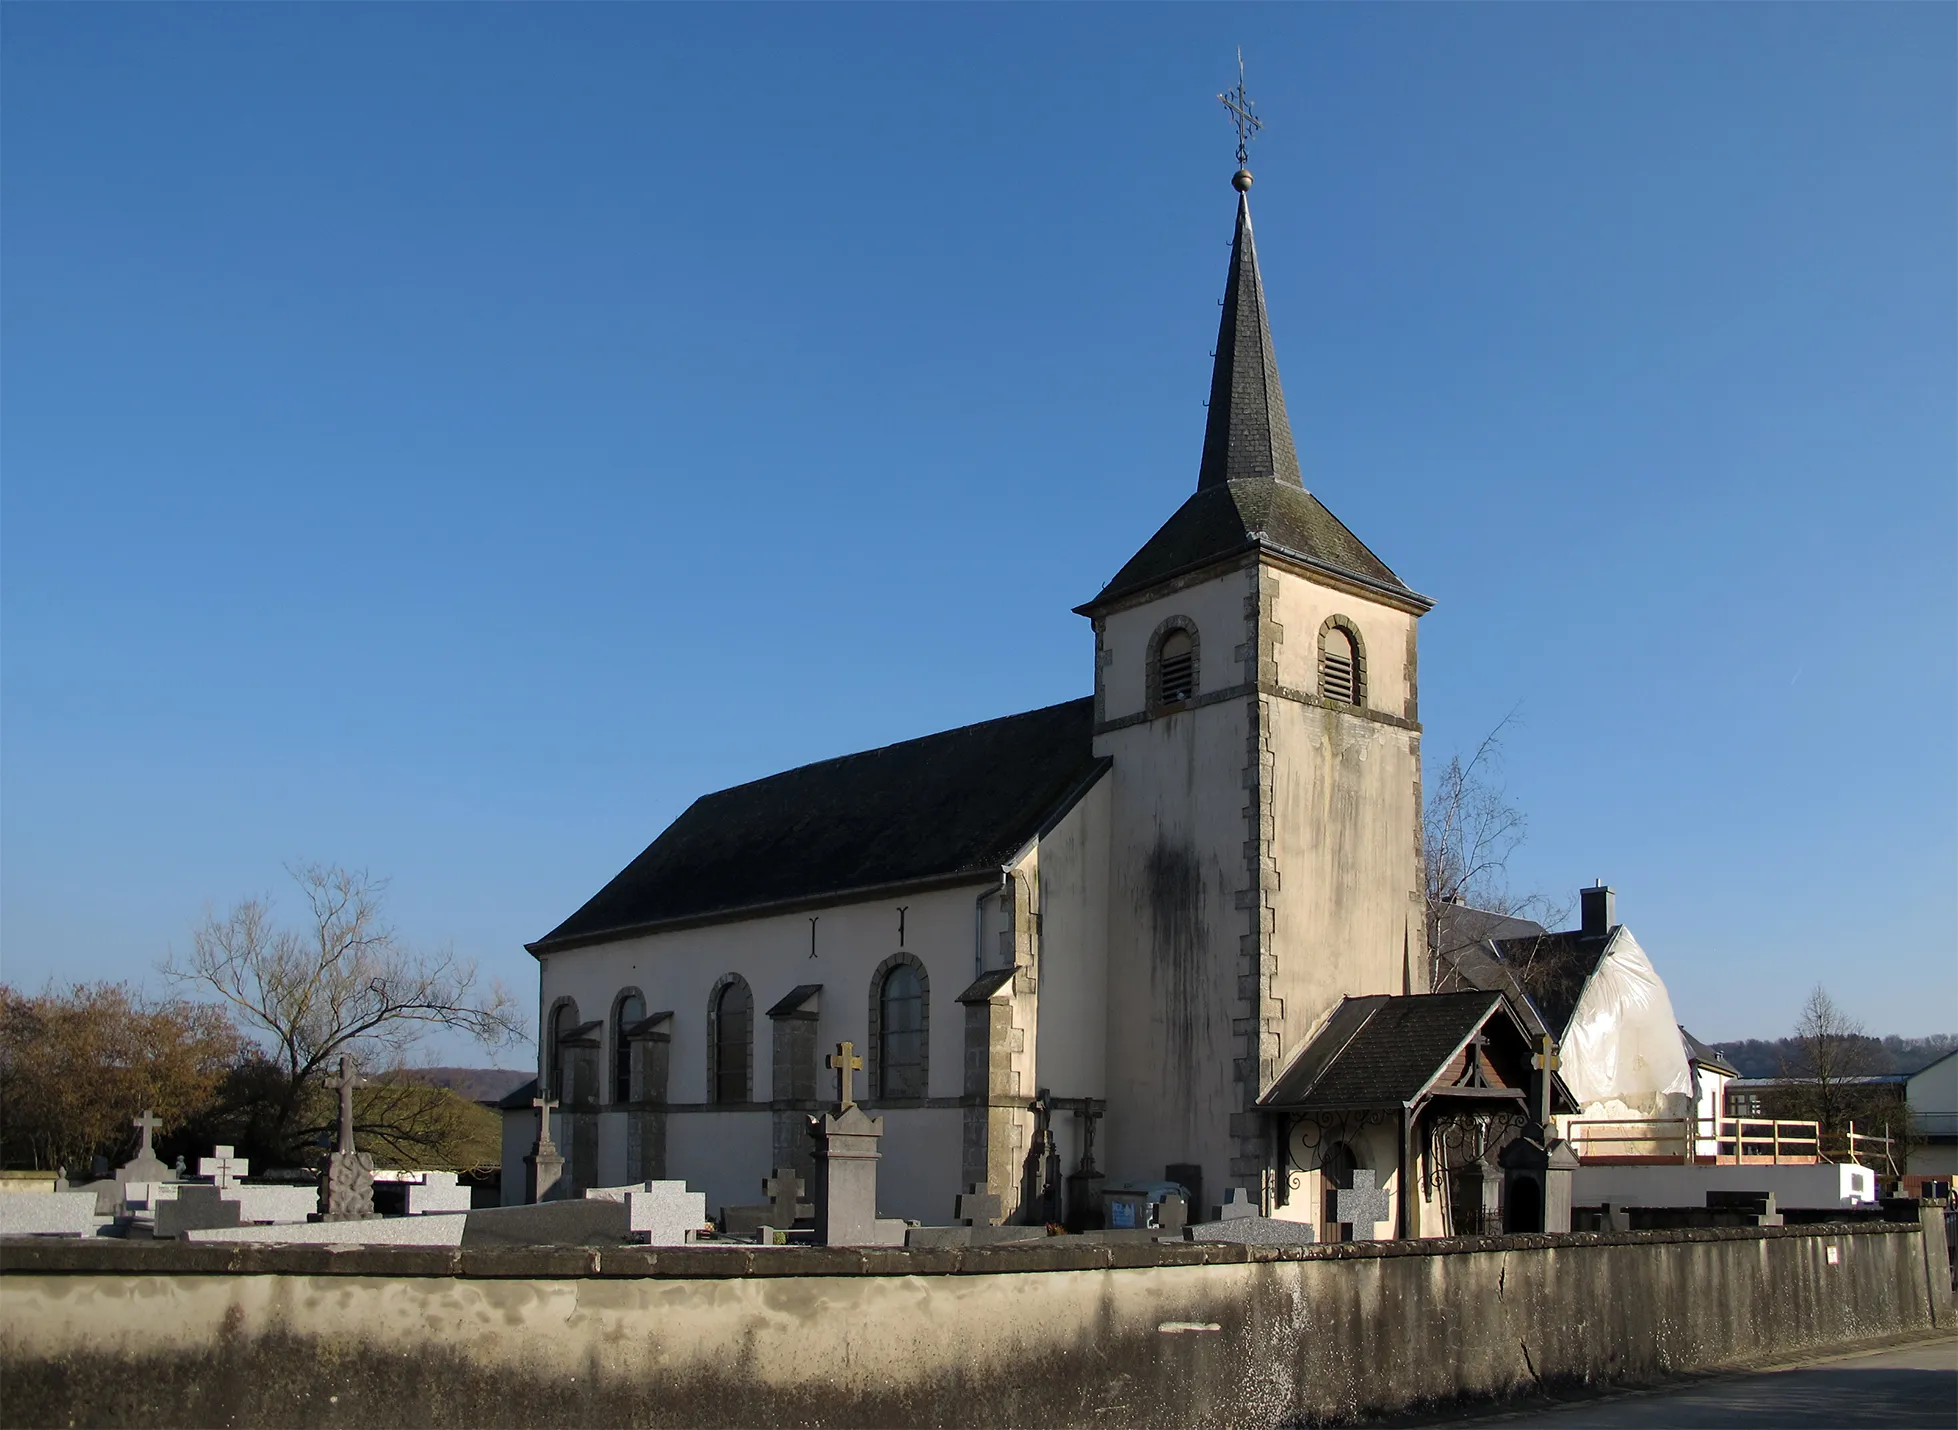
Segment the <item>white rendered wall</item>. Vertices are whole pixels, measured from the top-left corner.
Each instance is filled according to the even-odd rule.
[[[1247,703],[1240,698],[1168,714],[1096,737],[1096,753],[1110,755],[1107,1086],[1109,1109],[1099,1162],[1113,1181],[1159,1181],[1170,1163],[1200,1163],[1206,1203],[1220,1197],[1233,1151],[1229,1119],[1237,1109],[1232,1022],[1240,939],[1250,924],[1236,897],[1248,885],[1244,773],[1247,763]],[[1107,616],[1102,631],[1104,718],[1112,720],[1143,710],[1149,637],[1168,616],[1186,616],[1199,630],[1198,697],[1242,683],[1245,665],[1235,654],[1247,639],[1246,599],[1256,592],[1256,569],[1250,566]]]
[[[1703,1207],[1708,1190],[1774,1193],[1780,1209],[1824,1209],[1872,1203],[1876,1196],[1875,1172],[1859,1165],[1821,1163],[1808,1165],[1665,1165],[1641,1164],[1580,1166],[1573,1174],[1572,1205],[1591,1206]]]
[[[689,1190],[704,1193],[709,1214],[718,1214],[725,1205],[754,1205],[765,1201],[761,1183],[771,1173],[772,1117],[766,1110],[671,1116],[668,1122],[668,1178],[684,1180]]]
[[[1060,1097],[1106,1097],[1109,860],[1111,780],[1104,776],[1040,844],[1038,865],[1040,890],[1037,956],[1039,1019],[1035,1080]],[[1064,1170],[1073,1171],[1079,1154],[1067,1159],[1064,1148]],[[1071,1114],[1059,1121],[1072,1126]]]

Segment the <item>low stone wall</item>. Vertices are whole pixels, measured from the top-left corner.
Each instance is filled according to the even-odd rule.
[[[925,1251],[767,1248],[391,1250],[51,1241],[0,1246],[0,1420],[9,1425],[1052,1425],[1279,1426],[1728,1366],[1950,1325],[1950,1288],[1926,1266],[1944,1261],[1942,1221],[1938,1222],[1511,1237],[1279,1249],[1207,1243],[1080,1245],[1061,1238],[1025,1246]]]

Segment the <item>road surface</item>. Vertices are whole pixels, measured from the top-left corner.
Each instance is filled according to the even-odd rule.
[[[1535,1424],[1546,1430],[1616,1430],[1620,1427],[1666,1427],[1670,1430],[1694,1430],[1698,1427],[1905,1427],[1938,1427],[1943,1430],[1958,1426],[1958,1338],[1949,1338],[1771,1370],[1716,1378],[1675,1389],[1629,1395],[1501,1417],[1502,1421]]]

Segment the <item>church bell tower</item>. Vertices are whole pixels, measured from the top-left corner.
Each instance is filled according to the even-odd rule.
[[[1200,1180],[1203,1203],[1220,1204],[1232,1185],[1270,1206],[1268,1127],[1256,1104],[1290,1056],[1346,995],[1427,991],[1422,890],[1415,625],[1433,603],[1413,592],[1306,488],[1284,401],[1253,234],[1244,150],[1249,114],[1240,83],[1232,108],[1240,123],[1237,211],[1196,491],[1091,602],[1077,608],[1095,628],[1095,753],[1113,758],[1109,896],[1108,1167],[1116,1177]]]

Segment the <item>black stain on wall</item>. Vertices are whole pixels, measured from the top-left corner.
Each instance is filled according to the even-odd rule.
[[[1151,926],[1150,951],[1150,981],[1164,1033],[1164,1056],[1174,1083],[1187,1091],[1197,1085],[1200,1054],[1208,1050],[1209,1004],[1205,959],[1209,938],[1203,898],[1203,881],[1198,857],[1188,845],[1170,843],[1160,833],[1145,862],[1145,894]]]

